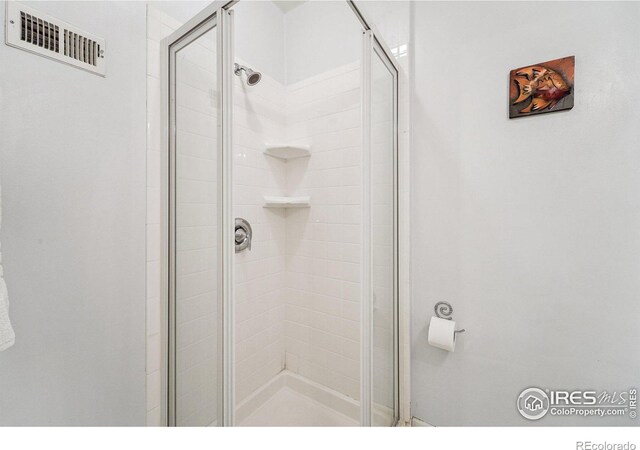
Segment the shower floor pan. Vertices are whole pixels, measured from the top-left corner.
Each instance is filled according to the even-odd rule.
[[[302,427],[325,426],[335,427],[346,426],[359,426],[359,404],[352,399],[328,388],[289,371],[284,370],[239,405],[236,412],[236,423],[240,426],[250,427],[254,426],[259,427],[298,426]]]

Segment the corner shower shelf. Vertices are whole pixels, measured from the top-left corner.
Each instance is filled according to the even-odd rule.
[[[264,196],[264,202],[265,200],[264,208],[306,208],[310,207],[310,196],[290,197]]]
[[[310,157],[310,146],[306,145],[301,145],[271,144],[267,144],[264,153],[270,156],[287,161],[287,160],[305,157]]]

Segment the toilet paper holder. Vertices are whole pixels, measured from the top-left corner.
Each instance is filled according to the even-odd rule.
[[[435,315],[439,318],[447,320],[452,320],[453,307],[450,303],[442,301],[435,303],[434,309]],[[465,329],[461,329],[459,330],[454,330],[454,335],[465,332]]]

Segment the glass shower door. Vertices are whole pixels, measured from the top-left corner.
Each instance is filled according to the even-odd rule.
[[[228,132],[228,98],[224,89],[229,83],[223,72],[228,69],[228,57],[230,20],[227,12],[218,10],[191,29],[184,30],[168,47],[169,76],[168,159],[168,287],[168,424],[176,426],[207,426],[226,425],[231,418],[223,410],[228,401],[227,376],[223,369],[228,353],[224,346],[230,294],[228,290],[230,275],[226,269],[231,250],[228,187],[230,181]]]
[[[218,354],[219,330],[218,241],[218,152],[217,57],[217,30],[214,23],[211,28],[200,32],[173,53],[174,83],[174,95],[172,99],[174,143],[173,167],[174,183],[174,267],[175,304],[173,329],[175,336],[175,365],[174,369],[175,409],[175,426],[206,426],[218,424]]]
[[[371,191],[369,199],[371,223],[370,233],[371,245],[371,281],[370,285],[371,343],[371,425],[376,426],[391,426],[395,424],[399,415],[398,394],[398,353],[397,218],[397,71],[375,37],[371,36],[369,54],[370,101],[368,107],[370,114],[368,121],[370,178],[369,184]]]

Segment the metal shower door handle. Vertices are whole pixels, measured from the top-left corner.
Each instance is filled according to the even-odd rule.
[[[238,253],[246,249],[251,250],[252,230],[250,223],[246,219],[240,218],[235,218],[235,252]]]

